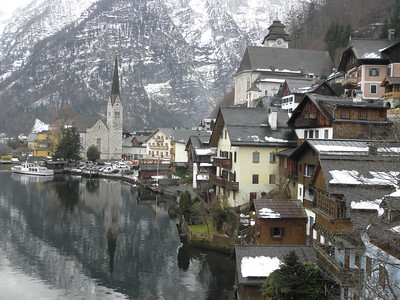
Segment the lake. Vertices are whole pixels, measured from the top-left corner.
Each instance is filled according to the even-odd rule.
[[[188,246],[180,241],[176,226],[179,219],[170,212],[176,208],[176,201],[152,194],[126,183],[105,179],[84,179],[79,177],[62,175],[48,178],[13,174],[2,166],[0,176],[0,299],[186,299],[233,299],[234,261],[225,255]]]

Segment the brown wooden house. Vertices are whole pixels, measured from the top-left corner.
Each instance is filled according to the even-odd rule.
[[[383,197],[391,193],[398,179],[387,175],[390,171],[398,170],[398,156],[396,144],[361,140],[306,140],[287,158],[298,162],[298,185],[299,197],[303,202],[308,218],[307,233],[313,241],[313,245],[317,252],[318,261],[333,282],[332,288],[334,293],[345,295],[341,299],[352,299],[361,295],[366,258],[364,246],[361,240],[361,234],[365,231],[376,212]]]
[[[306,94],[301,102],[297,107],[288,121],[288,125],[294,128],[300,140],[309,139],[369,139],[375,136],[379,136],[386,131],[390,123],[387,118],[387,108],[383,106],[381,102],[374,102],[370,103],[359,99],[343,98],[314,94]]]
[[[254,199],[254,206],[256,217],[255,232],[256,230],[256,244],[273,245],[306,245],[306,229],[307,215],[300,200],[282,199]]]

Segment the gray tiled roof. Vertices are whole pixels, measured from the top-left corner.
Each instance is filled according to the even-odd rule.
[[[290,70],[291,72],[295,72],[319,75],[324,75],[322,74],[330,75],[332,68],[332,62],[330,57],[328,51],[307,50],[301,49],[281,48],[248,46],[244,54],[240,65],[237,72],[256,70],[266,70],[274,68],[276,70]]]
[[[385,55],[381,53],[381,50],[389,46],[394,43],[386,39],[356,39],[351,40],[346,48],[351,48],[357,59],[386,59]]]
[[[177,143],[182,143],[186,144],[188,141],[190,136],[198,134],[201,134],[201,131],[184,129],[173,129],[171,133],[171,137],[172,141],[179,142]]]
[[[275,257],[283,262],[283,257],[293,250],[299,258],[299,262],[309,262],[316,263],[316,254],[314,248],[311,246],[278,246],[256,245],[235,245],[236,268],[238,279],[238,284],[251,285],[261,285],[265,281],[265,277],[242,277],[241,262],[244,257],[253,257],[262,256],[274,258]]]
[[[300,200],[290,199],[255,199],[253,203],[254,203],[255,211],[257,218],[267,219],[272,218],[274,219],[279,218],[308,218],[303,205]],[[263,209],[268,209],[268,214],[263,214]]]
[[[100,118],[96,117],[90,117],[86,118],[81,118],[76,120],[75,124],[78,132],[85,132],[88,128],[92,128],[98,120],[102,120]]]
[[[312,79],[302,78],[297,78],[295,79],[287,79],[285,80],[288,88],[292,93],[304,93],[310,89],[313,82],[313,80]]]
[[[268,122],[268,114],[267,109],[261,108],[226,107],[221,108],[221,110],[225,124],[227,127],[230,140],[232,145],[238,146],[245,145],[256,145],[263,146],[267,145],[286,146],[295,145],[297,137],[294,131],[287,126],[286,122],[288,118],[287,114],[283,110],[278,111],[278,126],[276,130],[272,130]]]

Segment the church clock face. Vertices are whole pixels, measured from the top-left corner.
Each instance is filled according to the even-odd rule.
[[[282,38],[278,38],[277,40],[277,44],[280,45],[283,43],[283,39]]]

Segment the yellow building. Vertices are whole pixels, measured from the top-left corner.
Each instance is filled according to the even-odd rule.
[[[36,138],[33,140],[28,141],[28,148],[31,149],[34,156],[43,156],[41,157],[52,156],[54,153],[54,151],[58,143],[58,135],[56,135],[53,131],[51,127],[50,126],[48,131],[43,131],[41,132],[36,134]]]
[[[210,175],[210,181],[214,188],[216,197],[221,201],[226,201],[231,207],[241,207],[250,205],[253,199],[262,197],[275,189],[277,185],[279,166],[276,153],[287,148],[296,146],[296,136],[293,130],[289,129],[286,124],[288,116],[282,111],[278,113],[276,109],[232,107],[224,107],[219,110],[216,122],[210,141],[210,147],[217,147],[217,157],[213,158],[213,163],[216,168],[216,174]]]

